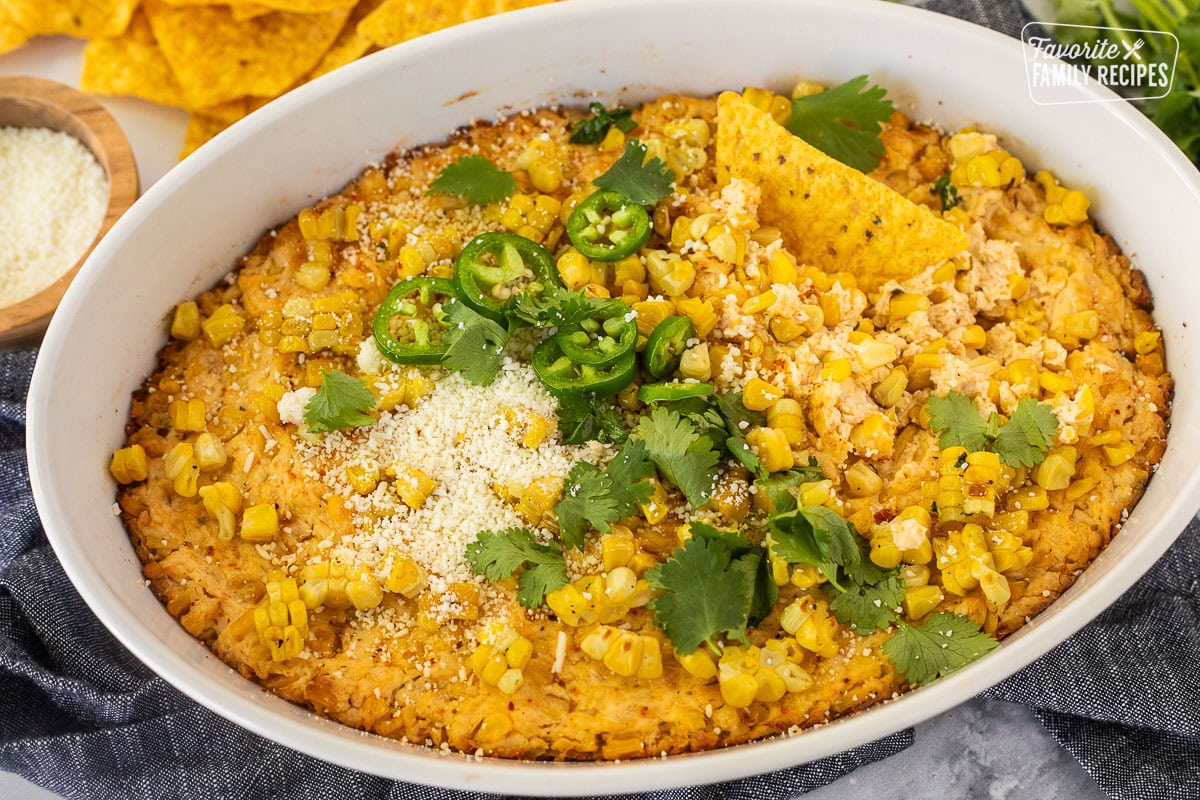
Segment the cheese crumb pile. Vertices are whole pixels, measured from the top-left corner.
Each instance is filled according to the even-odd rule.
[[[67,134],[43,128],[0,127],[0,240],[5,244],[0,250],[0,306],[7,306],[31,296],[49,286],[80,259],[96,236],[106,212],[108,188],[105,172],[89,150],[75,138]]]
[[[297,440],[302,472],[331,486],[353,512],[355,533],[331,547],[328,557],[337,562],[366,564],[382,575],[388,567],[389,550],[394,548],[414,559],[430,573],[429,591],[444,594],[450,583],[469,581],[483,583],[464,560],[465,551],[480,531],[529,526],[544,541],[551,541],[551,533],[531,526],[501,494],[514,494],[540,478],[561,479],[577,461],[601,462],[610,455],[606,446],[596,442],[573,447],[561,444],[556,434],[533,449],[522,445],[523,431],[509,419],[525,420],[536,414],[554,421],[556,406],[527,365],[510,361],[491,386],[474,386],[455,373],[438,376],[435,390],[412,410],[404,406],[383,414],[374,426],[325,434],[315,441]],[[391,483],[384,478],[369,495],[358,495],[348,481],[347,470],[378,471],[381,476],[417,468],[434,480],[434,491],[417,509],[407,507]]]

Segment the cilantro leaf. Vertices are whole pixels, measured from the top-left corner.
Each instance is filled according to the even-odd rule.
[[[1013,467],[1033,467],[1042,461],[1058,429],[1058,419],[1049,405],[1030,399],[1022,399],[1007,422],[1001,427],[993,443],[993,449],[1004,463]]]
[[[873,583],[853,583],[846,590],[835,597],[830,604],[830,609],[843,624],[848,624],[863,636],[888,627],[896,621],[895,609],[904,601],[905,589],[897,573],[893,571],[882,577],[881,581]]]
[[[815,565],[835,588],[842,589],[838,576],[838,569],[842,567],[850,569],[858,565],[863,557],[857,534],[846,521],[835,512],[823,506],[809,506],[771,515],[769,526],[775,554],[791,563],[805,563]]]
[[[626,142],[623,154],[610,169],[593,181],[597,187],[622,194],[632,202],[645,206],[653,205],[671,193],[674,177],[672,172],[662,160],[654,157],[644,164],[647,152],[646,145],[635,139]]]
[[[876,565],[867,558],[862,558],[855,564],[845,566],[844,571],[848,580],[854,583],[863,585],[876,584],[884,581],[889,573]]]
[[[985,633],[970,619],[939,610],[919,626],[904,624],[882,645],[882,651],[910,683],[924,685],[936,678],[945,676],[998,646],[997,640]]]
[[[693,521],[688,524],[688,532],[691,537],[700,537],[716,541],[729,548],[730,552],[737,556],[748,552],[751,546],[745,535],[737,531],[723,531],[705,523]]]
[[[957,188],[950,183],[950,173],[946,172],[932,184],[932,192],[939,197],[943,211],[948,210],[960,204],[961,200],[958,193]]]
[[[827,578],[831,576],[836,580],[837,566],[829,557],[830,532],[823,528],[814,528],[799,512],[799,508],[775,516],[769,522],[773,552],[779,557],[790,563],[814,564]]]
[[[666,634],[678,652],[687,655],[703,645],[715,648],[713,637],[721,633],[743,641],[756,589],[756,582],[761,554],[752,552],[739,556],[724,539],[694,534],[682,547],[676,549],[670,559],[647,572],[646,577],[652,587],[663,591],[648,604],[656,623]]]
[[[491,384],[499,370],[502,359],[501,354],[509,338],[507,330],[492,320],[478,314],[463,303],[455,299],[444,306],[446,333],[448,348],[441,365],[448,369],[461,372],[466,380],[477,385],[486,386]]]
[[[939,436],[939,446],[944,449],[956,446],[963,446],[969,451],[983,450],[987,443],[987,422],[982,418],[973,401],[968,396],[956,391],[952,391],[944,398],[930,396],[925,404],[930,417],[930,426]]]
[[[926,403],[931,428],[939,434],[939,446],[943,449],[955,446],[965,447],[969,451],[978,451],[990,447],[1006,465],[1014,467],[1033,467],[1042,461],[1058,429],[1058,419],[1049,405],[1030,399],[1020,400],[1008,422],[1000,426],[998,416],[994,412],[986,421],[979,414],[973,401],[961,393],[953,391],[945,398],[929,397]]]
[[[760,412],[749,410],[743,405],[743,392],[731,392],[716,395],[717,406],[724,418],[731,434],[741,432],[752,426],[766,426],[766,416]]]
[[[715,400],[717,408],[722,416],[729,435],[723,442],[728,452],[748,470],[758,478],[766,478],[769,474],[765,469],[757,455],[749,445],[745,437],[745,431],[751,427],[765,425],[767,420],[763,414],[747,409],[743,404],[741,391],[716,395]]]
[[[653,487],[643,479],[651,476],[653,469],[647,458],[644,441],[631,437],[603,471],[589,462],[578,462],[569,472],[562,498],[555,508],[559,523],[560,538],[566,546],[582,550],[586,531],[589,525],[602,532],[610,531],[612,523],[635,513],[638,504],[649,500],[653,493]]]
[[[604,138],[610,127],[614,127],[623,132],[629,132],[638,125],[632,118],[632,109],[617,107],[609,110],[602,103],[594,102],[589,105],[592,117],[582,119],[574,124],[568,141],[572,144],[597,144]]]
[[[562,498],[555,507],[559,525],[559,535],[565,547],[583,550],[584,536],[590,522],[600,531],[609,530],[612,523],[622,518],[617,500],[614,496],[613,482],[601,469],[588,462],[579,462],[572,467],[568,474]]]
[[[661,403],[662,407],[677,413],[683,420],[694,428],[695,432],[715,445],[725,439],[727,435],[727,425],[719,410],[714,407],[710,397],[695,397]]]
[[[375,409],[375,399],[367,387],[366,382],[336,370],[324,372],[321,386],[305,405],[304,419],[309,431],[313,433],[321,433],[373,424],[377,420],[367,412]]]
[[[622,510],[626,512],[624,516],[634,513],[637,504],[647,502],[653,494],[653,488],[645,479],[654,475],[654,468],[648,459],[645,442],[638,438],[634,437],[629,439],[618,453],[607,465],[605,471],[614,484],[613,491]]]
[[[880,134],[882,123],[889,119],[895,110],[892,103],[885,98],[886,90],[877,86],[867,88],[868,76],[862,75],[824,92],[793,99],[790,118],[785,126],[789,131],[830,156],[862,172],[869,172],[879,165],[883,150]]]
[[[538,327],[560,327],[581,321],[592,313],[605,300],[587,297],[583,291],[563,288],[555,285],[549,285],[539,293],[521,292],[513,296],[508,312],[509,317]]]
[[[764,478],[769,475],[758,456],[750,446],[745,436],[740,434],[725,438],[724,445],[732,457],[744,466],[747,470],[758,478]]]
[[[805,482],[822,480],[824,475],[815,458],[810,457],[809,464],[795,466],[787,470],[770,474],[764,478],[760,477],[755,481],[756,491],[766,491],[772,512],[781,513],[794,510],[797,506],[795,491]]]
[[[748,623],[752,625],[756,624],[768,616],[774,607],[779,597],[779,588],[772,575],[772,569],[765,551],[757,554],[757,570],[754,580],[754,585],[748,617]]]
[[[710,499],[715,486],[716,473],[713,469],[721,458],[713,448],[712,441],[698,432],[694,426],[675,411],[660,406],[653,409],[650,415],[640,420],[637,431],[645,440],[647,455],[662,475],[682,492],[693,508],[700,508]]]
[[[833,562],[842,567],[851,567],[857,565],[863,556],[858,533],[849,523],[833,510],[824,506],[809,506],[800,510],[800,514],[805,517],[814,528],[828,531],[829,541],[829,556]]]
[[[617,444],[623,444],[629,437],[629,431],[626,427],[619,411],[607,398],[602,398],[592,394],[567,395],[559,398],[557,413],[563,444],[583,444],[592,440]]]
[[[500,202],[511,196],[516,190],[516,183],[511,173],[501,170],[485,157],[478,155],[469,155],[461,158],[443,168],[431,183],[427,194],[441,193],[455,195],[465,198],[470,204],[481,205]]]
[[[536,548],[551,549],[537,543],[533,533],[527,529],[514,527],[499,532],[489,531],[482,531],[477,534],[476,540],[467,546],[465,557],[474,572],[494,582],[503,580],[522,567]]]
[[[563,586],[569,581],[562,550],[556,547],[538,543],[533,533],[526,528],[510,528],[499,532],[483,531],[467,546],[466,559],[473,571],[494,582],[507,578],[518,570],[522,570],[518,580],[518,600],[525,608],[535,608],[541,604],[546,594]]]

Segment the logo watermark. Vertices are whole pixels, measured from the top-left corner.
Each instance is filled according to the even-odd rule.
[[[1031,46],[1024,49],[1027,80],[1031,99],[1037,104],[1056,104],[1110,101],[1118,98],[1080,99],[1078,88],[1104,86],[1130,100],[1159,98],[1169,93],[1173,82],[1179,44],[1175,34],[1162,31],[1086,26],[1061,23],[1029,23],[1022,30],[1022,42]]]

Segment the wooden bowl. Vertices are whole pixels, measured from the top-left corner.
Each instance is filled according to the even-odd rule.
[[[92,98],[58,82],[30,77],[0,77],[0,127],[31,127],[46,128],[72,135],[89,149],[106,172],[108,183],[108,200],[105,216],[92,243],[80,259],[51,285],[34,295],[0,309],[0,345],[10,345],[32,340],[42,334],[71,281],[96,244],[137,197],[139,188],[137,168],[128,141],[112,116]]]

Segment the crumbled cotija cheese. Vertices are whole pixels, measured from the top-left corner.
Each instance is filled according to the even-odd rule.
[[[277,409],[282,423],[300,425],[304,423],[304,411],[307,404],[316,394],[316,389],[309,387],[302,387],[296,390],[285,393],[277,403]]]
[[[0,306],[10,305],[33,295],[50,285],[79,260],[94,239],[106,212],[108,188],[105,172],[89,150],[75,138],[67,134],[43,128],[0,127],[0,240],[5,244],[0,250]]]
[[[374,426],[326,434],[316,441],[295,440],[305,473],[326,482],[345,499],[355,519],[355,534],[334,547],[333,558],[367,565],[382,573],[390,547],[401,549],[430,572],[430,590],[440,594],[452,582],[477,580],[463,556],[480,531],[530,526],[514,507],[497,494],[497,487],[523,488],[539,478],[564,476],[579,460],[602,461],[611,455],[605,446],[596,442],[578,446],[562,445],[555,436],[533,449],[522,446],[520,430],[514,430],[502,410],[514,408],[522,419],[534,413],[553,421],[557,406],[526,364],[515,364],[500,373],[494,383],[486,387],[472,385],[455,372],[437,378],[437,388],[414,408],[382,413]],[[435,481],[436,489],[418,509],[407,508],[389,482],[381,483],[370,496],[357,495],[346,480],[346,469],[352,466],[374,470],[418,468]],[[546,531],[537,531],[547,542],[552,536]]]
[[[892,522],[892,536],[896,547],[902,550],[916,550],[927,540],[927,529],[917,520],[911,518]]]

